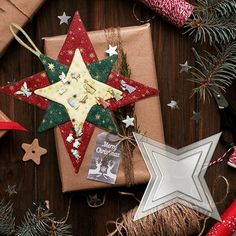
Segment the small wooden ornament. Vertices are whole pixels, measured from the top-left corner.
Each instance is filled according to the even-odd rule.
[[[30,144],[24,143],[20,146],[24,149],[25,153],[25,155],[24,155],[22,160],[25,161],[31,160],[36,163],[34,164],[40,165],[40,160],[41,156],[47,153],[47,149],[45,149],[39,146],[39,143],[38,139],[34,139],[32,143]]]

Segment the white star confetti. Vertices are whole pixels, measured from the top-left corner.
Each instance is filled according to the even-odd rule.
[[[108,54],[110,55],[108,56],[117,55],[118,55],[117,51],[115,50],[117,50],[117,46],[114,46],[114,47],[110,45],[109,46],[109,50],[108,48],[105,52]]]
[[[134,119],[136,118],[132,117],[129,117],[127,114],[126,119],[122,120],[122,121],[126,126],[127,129],[129,126],[134,126]]]
[[[64,14],[60,16],[56,16],[60,19],[60,25],[64,23],[67,24],[68,24],[68,20],[72,17],[71,16],[67,16],[65,12],[62,13]]]
[[[188,73],[188,72],[192,67],[188,65],[188,61],[187,61],[183,64],[179,64],[181,68],[180,73],[184,72]]]

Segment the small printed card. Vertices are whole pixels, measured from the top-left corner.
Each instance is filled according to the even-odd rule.
[[[120,138],[116,135],[111,134],[106,132],[103,132],[97,136],[96,145],[96,146],[91,164],[88,174],[87,178],[91,180],[93,180],[107,183],[111,184],[115,184],[121,158],[121,145],[119,145]]]

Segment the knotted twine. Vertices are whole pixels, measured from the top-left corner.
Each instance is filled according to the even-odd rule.
[[[106,225],[108,234],[106,236],[115,236],[113,235],[123,236],[127,235],[132,236],[148,236],[152,235],[165,236],[186,236],[191,235],[196,233],[200,236],[204,233],[206,223],[209,218],[209,216],[202,215],[202,214],[186,206],[179,203],[176,203],[172,205],[154,213],[147,216],[137,221],[133,221],[134,216],[138,208],[138,206],[125,213],[115,221],[108,221]],[[227,179],[223,176],[218,176],[213,183],[212,194],[214,197],[216,185],[220,179],[224,180],[226,185],[226,189],[225,194],[220,201],[216,202],[217,205],[223,203],[226,199],[229,193],[229,184]],[[115,226],[115,229],[113,231],[109,231],[109,225]],[[133,194],[127,194],[129,195],[136,196]],[[123,193],[122,193],[122,195],[128,195]]]
[[[133,150],[135,146],[131,136],[132,136],[132,130],[128,128],[129,129],[125,129],[122,124],[122,120],[118,119],[120,118],[115,117],[116,119],[117,126],[119,129],[119,133],[120,140],[118,140],[118,142],[116,146],[122,145],[122,158],[126,184],[129,187],[133,185],[135,181],[134,177],[133,160]],[[119,27],[117,28],[109,28],[104,30],[105,35],[107,43],[107,48],[109,45],[113,46],[117,46],[118,59],[117,60],[114,67],[113,66],[113,70],[119,73],[122,71],[123,61],[123,57],[125,54],[123,49],[121,36],[120,33],[120,29]],[[134,109],[133,107],[129,109]]]

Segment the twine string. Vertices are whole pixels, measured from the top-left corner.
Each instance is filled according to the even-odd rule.
[[[126,192],[118,191],[119,194],[123,196],[130,196],[134,198],[134,200],[135,200],[140,203],[140,201],[136,196],[134,193]]]
[[[105,163],[109,160],[109,156],[112,152],[116,151],[119,146],[125,141],[128,141],[131,145],[136,146],[135,139],[134,140],[133,136],[126,136],[119,134],[118,133],[118,138],[115,140],[113,140],[109,139],[109,135],[106,137],[108,137],[108,141],[112,143],[118,143],[113,147],[112,147],[110,151],[104,156],[102,162],[106,162]]]
[[[62,218],[62,219],[58,221],[53,221],[55,220],[51,221],[55,224],[65,224],[67,221],[69,217],[71,208],[72,196],[69,198],[69,201],[67,209],[66,216]]]
[[[223,161],[225,158],[226,157],[232,152],[232,149],[233,151],[236,147],[236,146],[230,148],[222,155],[224,156],[219,157],[219,158],[211,162],[210,161],[209,167],[219,163],[223,162]]]
[[[117,60],[113,68],[114,71],[119,72],[120,70],[122,58],[122,53],[123,49],[122,45],[122,41],[120,33],[120,27],[114,28],[113,27],[104,30],[107,43],[107,46],[111,45],[112,46],[117,46],[118,59]]]
[[[138,22],[142,24],[147,23],[148,23],[156,18],[156,15],[154,15],[150,18],[146,20],[141,20],[137,15],[135,11],[137,6],[137,2],[136,1],[133,5],[133,9],[132,12],[133,10],[133,15]]]
[[[227,179],[228,178],[223,177],[225,176],[219,175],[215,180],[213,184],[212,190],[212,194],[214,198],[215,194],[216,185],[221,179],[224,180],[226,186],[226,190],[224,195],[223,196],[221,200],[215,203],[217,205],[224,203],[224,202],[226,199],[229,193],[229,183]]]
[[[106,225],[108,236],[121,235],[119,236],[128,235],[133,236],[146,235],[144,236],[151,235],[167,236],[174,235],[187,235],[199,232],[198,236],[203,235],[206,225],[206,223],[210,216],[205,216],[186,206],[178,203],[177,203],[158,211],[153,213],[140,220],[136,224],[133,220],[134,215],[137,210],[137,206],[126,213],[124,213],[115,221],[108,221]],[[214,198],[217,183],[221,180],[224,180],[226,187],[226,191],[224,195],[220,201],[216,202],[217,205],[223,203],[227,197],[229,193],[229,183],[227,179],[223,176],[218,176],[213,183],[212,192]],[[135,200],[139,201],[133,193],[120,192],[118,193],[124,196],[132,196]],[[115,227],[113,231],[109,231],[109,225],[113,225]],[[201,226],[200,221],[204,221],[202,227]]]
[[[228,179],[221,175],[219,175],[215,180],[213,184],[212,190],[212,194],[213,198],[215,195],[216,184],[218,183],[220,179],[223,179],[226,185],[226,191],[224,195],[221,200],[215,203],[217,205],[224,203],[224,202],[226,199],[229,193],[229,184]],[[204,217],[204,220],[202,228],[199,234],[198,235],[198,236],[202,236],[205,230],[207,221],[210,217],[211,216],[206,216],[208,217]]]
[[[18,25],[14,23],[12,23],[9,28],[10,28],[10,30],[14,37],[18,42],[20,44],[24,47],[30,51],[38,57],[42,54],[40,51],[33,42],[32,40],[26,32]],[[14,30],[15,29],[16,29],[20,31],[28,41],[31,46],[27,45],[19,36],[18,37]]]

